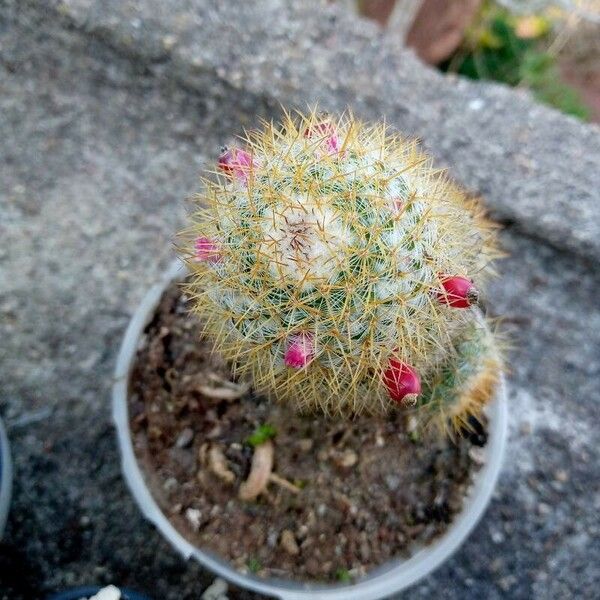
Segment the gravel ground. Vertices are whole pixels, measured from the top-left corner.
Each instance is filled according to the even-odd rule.
[[[506,463],[493,503],[467,544],[452,560],[410,592],[410,597],[479,598],[543,599],[595,597],[600,582],[599,447],[600,306],[596,296],[600,283],[600,130],[536,105],[526,95],[499,87],[441,78],[365,23],[349,18],[334,7],[269,0],[254,8],[247,3],[128,1],[123,2],[0,0],[0,397],[0,407],[12,440],[16,475],[14,501],[0,555],[0,599],[35,600],[66,585],[118,581],[166,600],[197,599],[213,577],[196,566],[185,564],[141,518],[121,478],[109,410],[109,391],[116,350],[129,317],[147,287],[171,259],[172,234],[182,225],[186,196],[196,188],[199,169],[215,159],[219,145],[242,127],[279,112],[279,104],[302,106],[318,98],[325,109],[350,107],[366,118],[385,115],[390,123],[419,137],[464,184],[485,195],[496,215],[504,221],[503,243],[509,254],[489,292],[490,311],[503,315],[514,346],[511,356],[511,439]],[[230,599],[252,598],[248,594],[232,592]]]

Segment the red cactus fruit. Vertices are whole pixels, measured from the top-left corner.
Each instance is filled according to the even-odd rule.
[[[396,358],[391,358],[388,366],[383,375],[383,380],[393,401],[409,406],[416,404],[418,397],[421,392],[421,384],[419,375],[415,369]]]
[[[444,277],[441,281],[442,288],[437,295],[439,301],[455,308],[467,308],[478,303],[479,299],[479,293],[471,281],[466,278],[458,276],[452,276],[448,277]]]

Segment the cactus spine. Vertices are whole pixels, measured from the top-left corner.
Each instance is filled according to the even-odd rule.
[[[395,404],[417,404],[460,421],[452,412],[452,406],[462,415],[461,399],[440,373],[455,365],[469,339],[471,354],[484,356],[493,340],[482,339],[476,313],[469,308],[486,276],[491,259],[496,255],[493,227],[483,216],[480,206],[449,180],[414,143],[388,131],[385,125],[364,125],[348,114],[336,119],[313,112],[295,117],[286,114],[281,125],[264,123],[261,130],[247,135],[242,148],[224,149],[218,163],[219,177],[206,180],[190,228],[184,234],[184,254],[192,275],[187,291],[217,350],[230,360],[237,374],[251,377],[257,389],[302,411],[315,409],[343,416],[387,413]]]

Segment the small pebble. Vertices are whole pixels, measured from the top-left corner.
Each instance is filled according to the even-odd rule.
[[[214,439],[218,438],[221,434],[222,430],[221,426],[218,424],[211,429],[207,432],[205,437],[208,439]]]
[[[504,541],[505,537],[499,530],[492,530],[491,534],[491,538],[494,544],[500,544]]]
[[[277,543],[278,535],[276,531],[272,529],[269,529],[269,531],[267,535],[267,546],[274,549]]]
[[[169,477],[164,481],[163,485],[163,489],[168,492],[170,492],[177,488],[178,484],[177,478],[173,477]]]
[[[556,471],[554,476],[555,480],[556,480],[563,483],[569,480],[569,475],[567,471],[562,469]]]
[[[228,586],[226,582],[221,578],[217,578],[204,592],[201,597],[201,600],[228,600],[227,591],[228,593]]]
[[[354,466],[358,461],[358,457],[355,451],[349,449],[339,453],[334,454],[334,461],[337,466],[344,468],[350,468]]]
[[[490,568],[493,573],[498,573],[502,569],[504,565],[504,561],[500,558],[495,558],[490,564]]]
[[[550,514],[552,509],[551,508],[548,504],[542,502],[537,505],[537,511],[540,516],[546,516]]]
[[[514,576],[510,575],[499,579],[498,584],[500,587],[504,592],[508,592],[510,588],[514,585],[516,581]]]
[[[299,555],[299,548],[293,533],[287,529],[282,532],[280,542],[281,546],[285,552],[293,556]]]
[[[307,526],[303,524],[304,525],[300,525],[296,533],[298,538],[298,539],[302,540],[305,539],[308,534],[308,530],[309,531]]]
[[[163,46],[167,51],[172,49],[176,43],[177,39],[174,35],[165,35],[162,39]]]
[[[468,455],[475,464],[480,465],[484,464],[485,460],[485,455],[484,448],[476,447],[474,446],[469,449]]]
[[[202,514],[200,510],[191,508],[188,508],[185,513],[185,515],[193,530],[196,532],[199,530]]]
[[[418,421],[415,415],[410,415],[407,420],[407,424],[406,429],[408,433],[412,433],[416,431],[418,428]]]
[[[302,452],[306,452],[310,451],[313,447],[313,440],[309,438],[305,438],[298,441],[298,447]]]
[[[366,541],[363,541],[360,546],[359,549],[360,555],[362,560],[366,562],[369,561],[370,557],[371,557],[371,553],[369,545]]]
[[[180,433],[177,438],[175,445],[179,448],[185,448],[189,446],[192,442],[194,438],[194,431],[190,428],[184,428]]]
[[[385,476],[385,481],[386,485],[390,491],[395,491],[398,487],[400,482],[400,478],[397,476],[393,474],[389,474]]]

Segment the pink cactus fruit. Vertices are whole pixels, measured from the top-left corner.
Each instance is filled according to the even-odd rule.
[[[215,263],[220,261],[221,257],[218,244],[210,238],[204,237],[200,237],[195,240],[194,246],[195,250],[195,256],[196,260],[203,262]]]
[[[338,136],[335,128],[331,123],[321,122],[307,128],[304,133],[304,136],[308,138],[323,138],[323,144],[328,154],[335,154],[340,152],[340,145]]]
[[[218,166],[226,175],[246,183],[250,172],[254,164],[251,156],[246,150],[235,148],[231,149],[223,147],[218,160]]]
[[[302,333],[292,336],[285,354],[284,361],[286,366],[299,369],[307,366],[314,357],[314,343],[313,336],[309,333]]]

